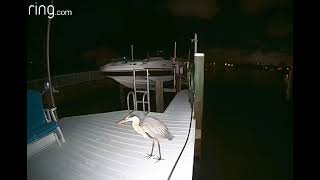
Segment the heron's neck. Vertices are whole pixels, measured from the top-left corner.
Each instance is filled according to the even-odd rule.
[[[140,125],[140,119],[137,117],[135,117],[132,121],[132,126],[135,131],[140,134],[145,138],[149,138],[148,136]]]
[[[137,117],[133,117],[132,124],[132,126],[140,126],[140,119]]]

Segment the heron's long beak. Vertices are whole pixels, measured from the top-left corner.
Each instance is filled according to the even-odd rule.
[[[120,125],[128,121],[125,120],[127,119],[122,119],[124,120],[119,120],[121,121],[117,122],[117,125]]]

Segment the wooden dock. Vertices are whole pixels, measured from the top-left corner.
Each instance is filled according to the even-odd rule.
[[[33,180],[53,179],[80,180],[84,179],[91,180],[113,179],[122,180],[166,180],[168,177],[187,139],[191,115],[191,107],[188,98],[188,90],[181,90],[175,97],[163,113],[155,113],[151,112],[148,116],[156,117],[166,124],[169,129],[174,136],[173,141],[160,140],[162,157],[165,159],[158,162],[152,158],[148,159],[144,158],[151,150],[152,141],[144,138],[133,130],[129,123],[121,127],[116,126],[116,122],[124,118],[127,114],[127,110],[62,118],[60,121],[60,126],[67,142],[60,147],[55,143],[47,147],[28,159],[27,166],[28,179]],[[172,180],[192,180],[195,137],[195,120],[192,120],[190,135],[186,146],[171,177]],[[157,156],[158,150],[156,145],[154,152]]]

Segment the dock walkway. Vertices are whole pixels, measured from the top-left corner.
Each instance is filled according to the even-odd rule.
[[[163,140],[160,139],[161,151],[163,160],[156,163],[156,160],[152,158],[148,159],[144,158],[151,150],[152,141],[149,139],[145,139],[134,131],[129,122],[122,127],[116,126],[116,122],[124,118],[127,114],[127,110],[95,114],[67,117],[60,119],[60,126],[67,142],[60,147],[55,143],[47,147],[28,159],[27,166],[28,180],[54,180],[58,179],[71,180],[80,180],[84,179],[89,180],[115,179],[120,180],[166,180],[170,173],[182,149],[187,138],[190,123],[191,113],[191,107],[188,98],[188,90],[183,90],[177,94],[167,108],[164,113],[158,113],[150,112],[148,116],[156,117],[166,124],[169,129],[174,136],[173,141]],[[195,135],[195,121],[192,120],[190,135],[187,145],[171,177],[172,180],[176,179],[191,180],[192,178]],[[157,146],[155,146],[154,153],[158,154]]]

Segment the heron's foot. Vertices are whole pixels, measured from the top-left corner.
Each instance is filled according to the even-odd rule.
[[[154,156],[154,155],[146,153],[148,155],[146,156],[145,157],[145,158],[150,159],[150,157]]]
[[[157,160],[155,163],[159,162],[160,160],[164,160],[164,159],[158,156],[155,158],[153,158]]]

